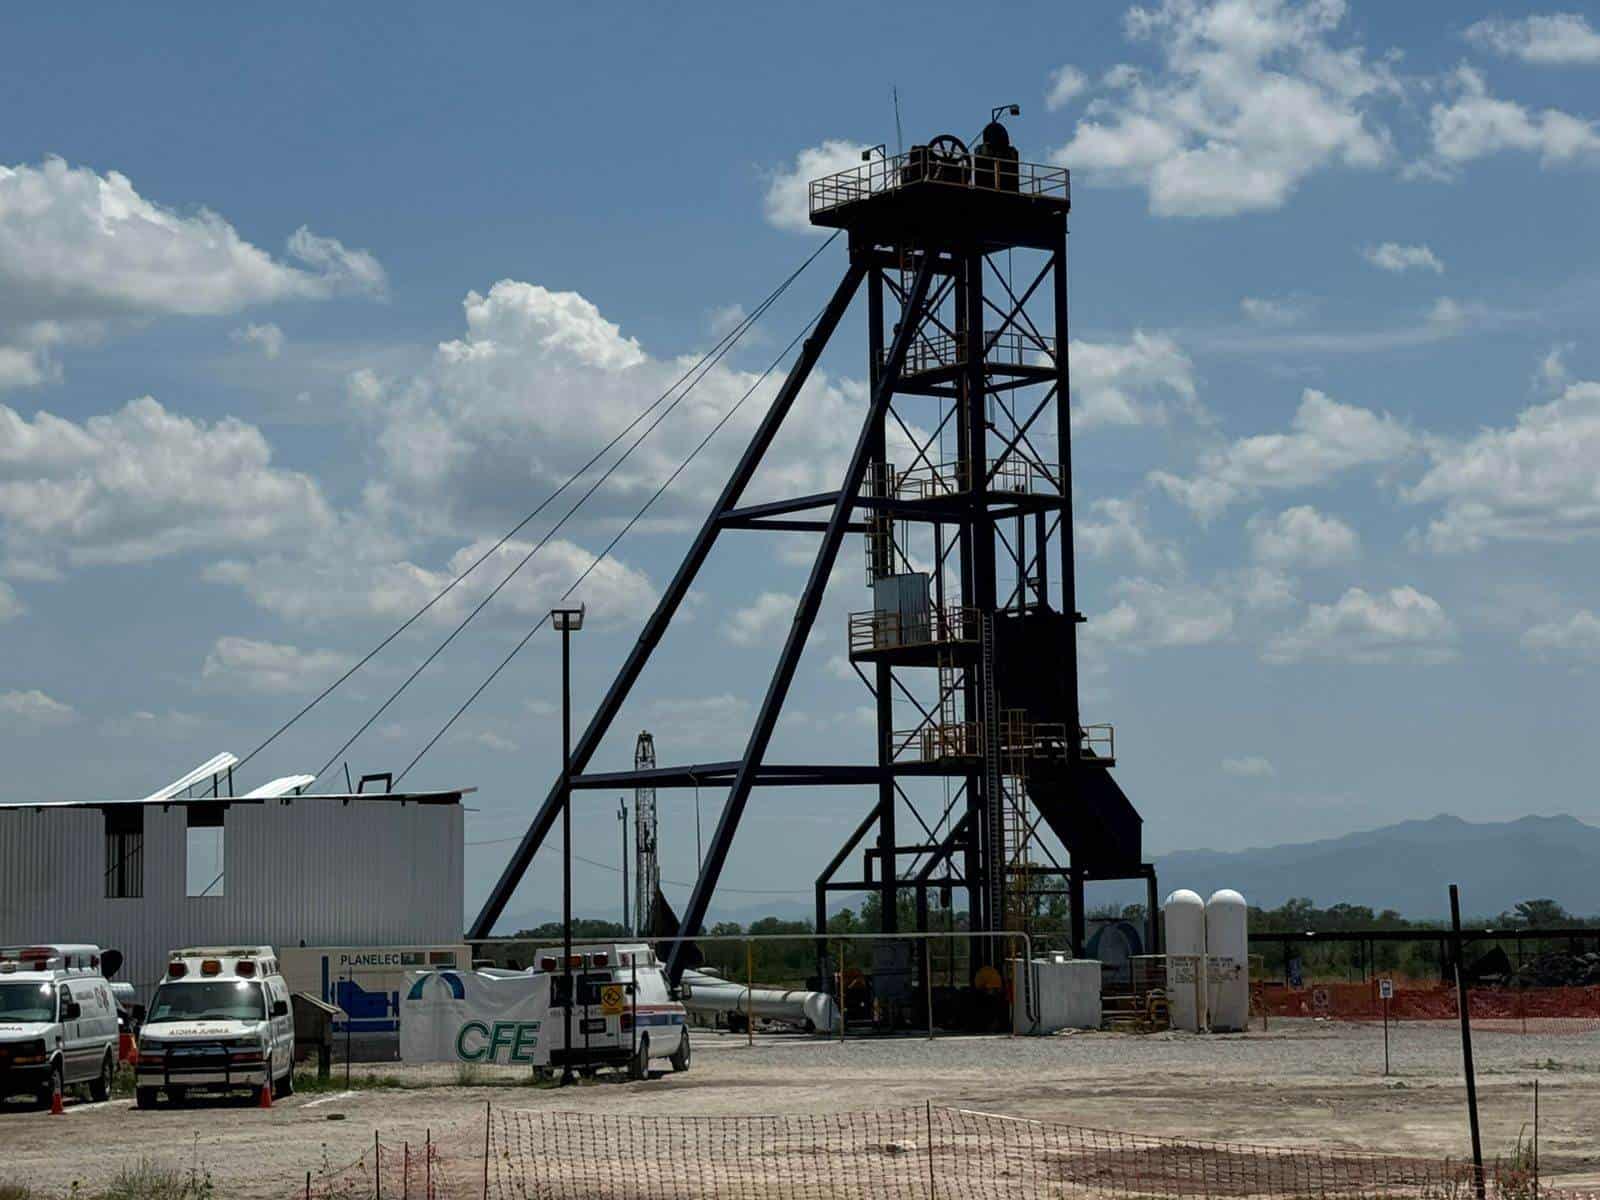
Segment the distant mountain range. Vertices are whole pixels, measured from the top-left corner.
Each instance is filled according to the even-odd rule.
[[[1252,905],[1275,907],[1292,898],[1307,897],[1321,907],[1341,902],[1393,909],[1412,919],[1448,916],[1448,884],[1460,884],[1464,918],[1494,917],[1523,900],[1551,897],[1575,915],[1600,915],[1600,828],[1566,815],[1477,823],[1446,814],[1330,839],[1232,852],[1197,850],[1176,852],[1156,858],[1162,892],[1185,886],[1208,896],[1215,888],[1230,887],[1240,891]]]
[[[1270,908],[1302,896],[1323,907],[1342,902],[1396,910],[1408,918],[1427,919],[1448,917],[1448,883],[1460,884],[1464,917],[1477,920],[1496,916],[1524,900],[1551,897],[1573,914],[1600,917],[1600,829],[1568,815],[1479,823],[1444,814],[1331,839],[1230,852],[1193,849],[1155,857],[1162,896],[1177,888],[1190,888],[1205,896],[1224,886],[1240,891],[1250,904]],[[731,894],[727,902],[714,905],[707,924],[730,919],[745,924],[764,916],[809,920],[813,911],[810,899],[773,897],[769,903]],[[1143,903],[1143,884],[1094,884],[1088,904]],[[561,915],[541,910],[506,916],[501,928],[531,928]],[[860,896],[838,896],[829,908],[859,907]],[[612,913],[583,913],[612,918]]]

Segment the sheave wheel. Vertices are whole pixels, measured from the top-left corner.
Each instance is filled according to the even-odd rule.
[[[93,1100],[99,1102],[104,1102],[110,1099],[115,1068],[114,1054],[108,1050],[104,1057],[100,1073],[90,1085],[90,1093]]]
[[[631,1080],[640,1081],[648,1078],[649,1051],[649,1041],[648,1036],[642,1036],[639,1041],[637,1049],[633,1059],[629,1061],[628,1075]]]
[[[687,1027],[683,1027],[678,1049],[671,1055],[669,1060],[674,1072],[685,1072],[689,1069],[691,1056],[690,1041]]]

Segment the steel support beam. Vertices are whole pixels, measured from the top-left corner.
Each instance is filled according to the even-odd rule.
[[[573,751],[571,771],[583,772],[688,592],[716,541],[722,516],[736,507],[859,287],[867,268],[853,256],[842,278],[737,465],[626,660]],[[547,795],[467,933],[470,938],[488,938],[560,812],[563,786],[559,778]]]
[[[813,624],[866,472],[874,427],[882,424],[926,299],[932,274],[929,256],[924,256],[908,303],[909,319],[903,320],[878,383],[845,476],[787,638],[753,728],[742,761],[719,820],[700,873],[682,917],[680,931],[696,931],[702,923],[770,741],[773,730]],[[668,977],[675,982],[682,974],[684,942],[676,941],[668,960]],[[852,265],[852,272],[859,282],[859,269]]]

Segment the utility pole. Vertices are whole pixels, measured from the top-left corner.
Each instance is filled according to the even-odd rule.
[[[561,633],[562,655],[562,732],[563,754],[562,795],[563,856],[563,965],[565,994],[562,1087],[576,1082],[572,1064],[572,1009],[577,1000],[572,969],[572,906],[571,863],[572,857],[571,802],[572,759],[571,746],[570,634],[582,628],[584,610],[580,609],[555,609],[551,615],[554,626]]]
[[[630,927],[628,849],[627,826],[627,806],[624,798],[619,797],[618,817],[621,840],[622,888],[622,926],[625,931],[633,932]]]

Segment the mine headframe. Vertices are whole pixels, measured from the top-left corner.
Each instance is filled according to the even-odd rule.
[[[848,233],[848,267],[748,447],[573,753],[574,788],[726,786],[728,796],[682,919],[686,935],[700,928],[751,791],[757,787],[871,786],[876,800],[815,885],[819,932],[825,926],[828,893],[869,889],[879,894],[885,931],[896,931],[899,892],[913,891],[919,926],[926,928],[929,892],[966,891],[972,931],[1025,929],[1044,877],[1068,881],[1074,949],[1084,946],[1082,888],[1086,880],[1153,876],[1141,859],[1141,820],[1110,774],[1116,756],[1110,727],[1082,725],[1079,717],[1068,392],[1067,225],[1071,193],[1065,168],[1022,162],[1003,125],[993,119],[974,148],[947,134],[894,157],[870,150],[859,165],[810,183],[810,220]],[[590,774],[588,763],[723,529],[820,532],[814,562],[741,759],[686,767]],[[769,764],[766,751],[844,539],[864,538],[869,607],[848,617],[849,656],[874,689],[876,760],[862,764]],[[759,504],[742,505],[744,491],[861,285],[866,284],[869,403],[837,491]],[[557,780],[468,935],[487,937],[561,809]],[[839,879],[840,869],[875,830],[856,880]],[[1003,952],[993,941],[973,940],[973,968]],[[1042,835],[1054,832],[1071,861],[1056,863]],[[917,835],[901,845],[902,812],[914,820]],[[918,715],[897,729],[896,700]]]

